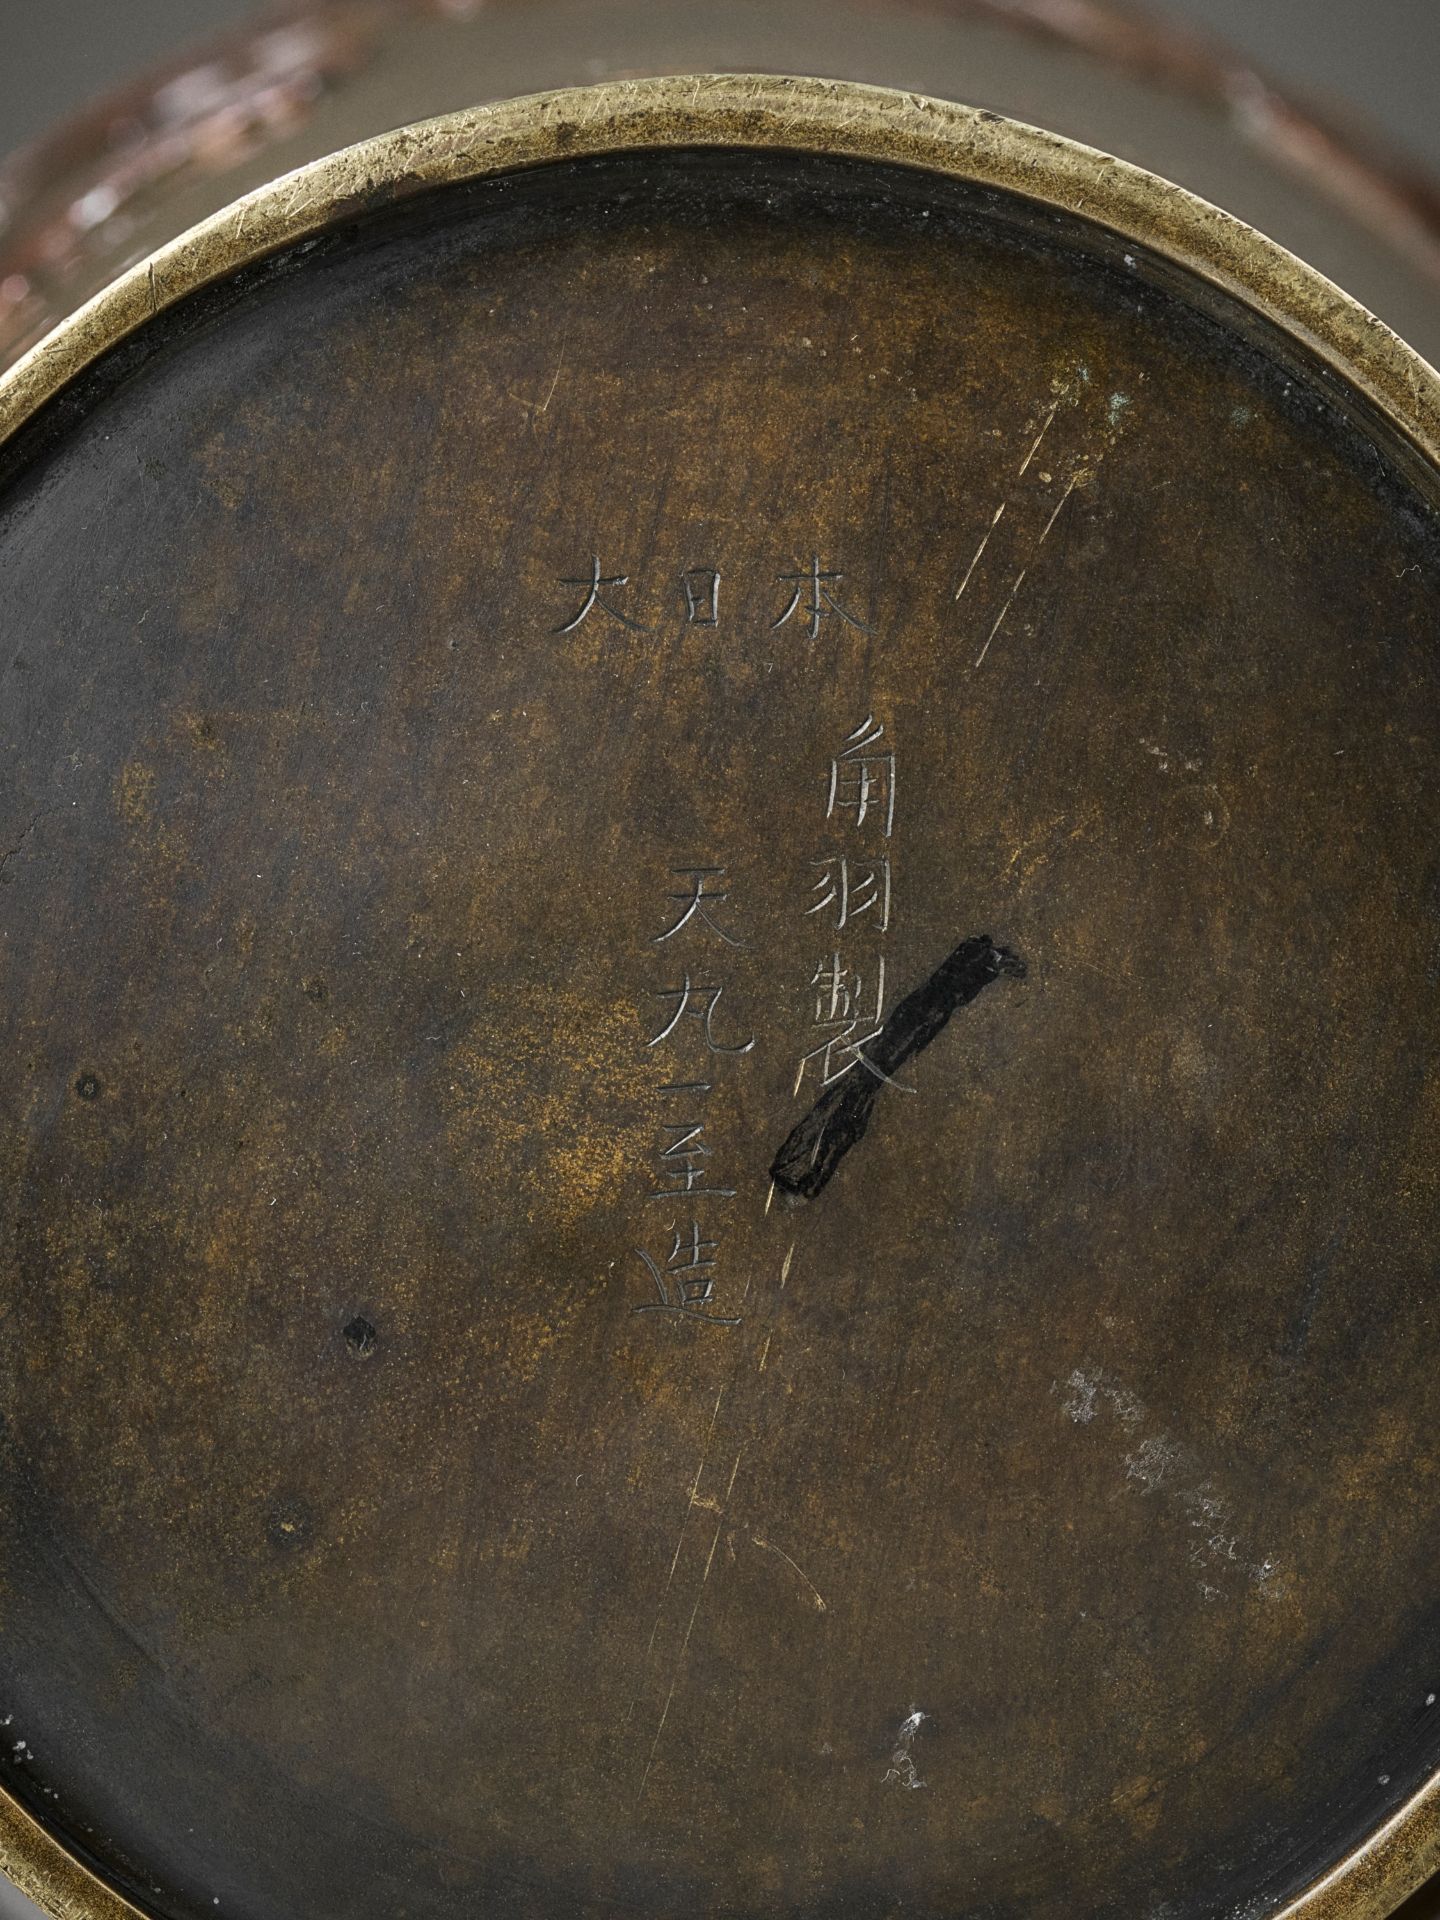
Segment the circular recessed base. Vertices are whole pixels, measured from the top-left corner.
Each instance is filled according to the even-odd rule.
[[[200,289],[124,338],[145,274],[15,378],[0,531],[8,599],[0,975],[7,1220],[0,1555],[9,1793],[142,1911],[430,1919],[478,1911],[1101,1916],[1275,1911],[1369,1841],[1436,1765],[1440,1673],[1429,1537],[1440,1460],[1430,1278],[1440,1216],[1430,1145],[1437,903],[1425,810],[1438,778],[1433,400],[1425,369],[1299,268],[1268,313],[1233,296],[1282,260],[1156,184],[1163,224],[1062,205],[1094,156],[912,102],[778,86],[688,123],[673,90],[625,95],[652,133],[569,159],[605,98],[535,107],[527,166],[388,204],[383,165],[347,221],[243,268],[215,232],[156,267],[155,296]],[[265,248],[312,220],[302,182],[272,196]],[[989,166],[938,168],[946,123],[988,144]],[[1325,1911],[1381,1911],[1358,1866]],[[782,144],[779,99],[811,103],[810,134]],[[386,151],[423,181],[434,130]]]

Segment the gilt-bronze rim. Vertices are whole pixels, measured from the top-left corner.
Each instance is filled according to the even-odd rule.
[[[1236,218],[1140,168],[1051,133],[964,106],[861,84],[810,79],[717,75],[616,82],[507,101],[396,131],[318,161],[257,190],[142,261],[59,325],[0,379],[0,443],[7,441],[99,357],[183,298],[342,219],[436,188],[577,158],[656,149],[743,148],[838,156],[928,172],[1007,192],[1093,223],[1217,287],[1287,334],[1373,407],[1432,465],[1440,468],[1440,375],[1376,318],[1322,275]],[[1275,1916],[1275,1920],[1383,1920],[1440,1865],[1440,1778],[1438,1772],[1382,1826]],[[143,1913],[101,1879],[0,1788],[0,1868],[54,1920],[144,1920]]]

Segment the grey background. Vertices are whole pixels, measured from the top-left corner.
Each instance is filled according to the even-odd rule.
[[[1152,0],[1152,10],[1223,37],[1294,92],[1364,114],[1393,140],[1440,170],[1440,115],[1436,109],[1436,85],[1440,78],[1440,0]],[[24,142],[92,94],[192,40],[239,23],[255,12],[253,0],[0,0],[0,155]]]
[[[1440,115],[1435,108],[1436,84],[1440,77],[1440,0],[1153,0],[1152,11],[1223,37],[1291,93],[1369,120],[1387,140],[1440,172]],[[194,40],[235,25],[256,12],[251,0],[0,0],[0,157],[32,138],[86,100]],[[0,1881],[0,1920],[38,1920],[38,1910]]]

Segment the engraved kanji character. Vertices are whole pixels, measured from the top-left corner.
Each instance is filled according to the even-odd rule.
[[[797,1072],[794,1091],[798,1094],[807,1072],[812,1066],[818,1072],[822,1088],[828,1087],[844,1077],[857,1065],[863,1065],[878,1078],[896,1085],[863,1053],[863,1048],[878,1038],[881,1029],[876,1028],[862,1034],[858,1030],[858,1023],[852,1022],[844,1026],[801,1057]]]
[[[654,1047],[670,1037],[685,1016],[701,1022],[709,1052],[717,1054],[746,1054],[756,1045],[753,1036],[745,1042],[728,1045],[717,1042],[712,1031],[717,1005],[724,991],[723,987],[699,987],[693,984],[687,970],[679,988],[657,990],[654,997],[676,1002],[675,1011],[665,1026],[647,1043],[647,1047]]]
[[[722,867],[695,867],[672,870],[675,876],[687,879],[688,891],[668,894],[667,898],[682,903],[683,911],[665,931],[654,937],[654,944],[664,943],[678,933],[693,919],[698,919],[728,946],[741,947],[746,943],[725,931],[712,916],[709,906],[728,900],[729,888],[707,883],[723,880],[726,870]]]
[[[639,1247],[633,1249],[648,1271],[656,1289],[657,1299],[631,1308],[633,1312],[670,1312],[706,1320],[719,1325],[740,1325],[739,1316],[726,1316],[706,1311],[714,1297],[714,1271],[719,1242],[701,1239],[699,1224],[692,1220],[685,1235],[672,1223],[672,1249],[663,1267],[651,1254]]]
[[[880,1037],[884,1027],[885,971],[883,956],[877,963],[874,979],[873,1004],[866,1004],[864,982],[859,973],[845,965],[837,951],[820,962],[809,984],[816,989],[814,1028],[825,1032],[827,1037],[801,1057],[795,1081],[796,1095],[812,1065],[818,1073],[823,1087],[828,1087],[859,1065],[879,1079],[904,1091],[911,1091],[889,1077],[863,1049]]]
[[[834,908],[836,931],[843,930],[849,922],[868,912],[876,914],[879,932],[887,931],[890,923],[891,870],[888,858],[857,864],[843,855],[810,863],[822,873],[811,892],[822,896],[806,909],[807,916]]]
[[[663,1176],[679,1184],[653,1190],[650,1198],[687,1197],[698,1194],[713,1197],[735,1197],[735,1190],[710,1188],[703,1185],[706,1161],[711,1155],[711,1148],[704,1143],[704,1123],[663,1123],[663,1130],[673,1137],[659,1152]]]
[[[818,637],[822,619],[833,614],[863,633],[870,633],[872,629],[845,609],[832,591],[829,583],[839,582],[844,576],[838,571],[823,571],[817,555],[806,572],[777,574],[777,583],[794,583],[794,589],[788,606],[772,624],[772,631],[784,625],[799,611],[803,611],[809,622],[809,637],[813,640]],[[809,596],[802,609],[802,601],[808,586]]]
[[[868,1015],[861,1011],[865,983],[859,972],[845,965],[839,951],[820,960],[809,984],[817,989],[814,1024],[820,1026],[871,1019],[878,1026],[883,1023],[883,1008],[885,985],[885,964],[883,956],[879,958],[876,968],[873,1015]]]
[[[563,577],[559,584],[586,588],[586,596],[578,611],[571,620],[553,629],[553,633],[562,634],[572,632],[582,624],[596,608],[627,628],[636,631],[646,631],[643,624],[627,616],[602,596],[602,589],[628,586],[629,575],[602,576],[600,557],[594,556],[589,577]]]
[[[853,811],[855,827],[859,828],[873,812],[880,820],[883,837],[890,837],[894,821],[896,757],[893,752],[870,753],[884,736],[884,727],[870,714],[847,738],[839,754],[832,758],[828,780],[827,819],[842,811]]]
[[[685,597],[687,623],[694,626],[717,628],[721,575],[719,570],[710,566],[686,569],[680,577]]]

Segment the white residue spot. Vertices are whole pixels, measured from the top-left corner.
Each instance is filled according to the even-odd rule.
[[[1089,1377],[1083,1370],[1077,1369],[1070,1374],[1068,1385],[1072,1391],[1063,1403],[1063,1411],[1077,1424],[1088,1424],[1095,1416],[1099,1376]]]
[[[1256,1554],[1246,1540],[1231,1500],[1204,1469],[1200,1458],[1166,1431],[1154,1429],[1141,1400],[1100,1368],[1091,1365],[1074,1370],[1068,1378],[1063,1410],[1077,1423],[1092,1426],[1107,1412],[1135,1442],[1121,1456],[1127,1486],[1142,1497],[1154,1500],[1188,1528],[1187,1558],[1196,1570],[1200,1596],[1208,1602],[1233,1592],[1236,1577],[1271,1600],[1284,1593],[1287,1585],[1282,1565],[1271,1553]],[[1059,1393],[1063,1382],[1057,1380],[1051,1391]],[[1437,1696],[1432,1693],[1425,1704],[1433,1705]]]
[[[1156,1491],[1168,1480],[1177,1462],[1178,1454],[1173,1442],[1164,1433],[1145,1437],[1138,1449],[1125,1457],[1127,1479],[1136,1482],[1148,1493]]]
[[[901,1725],[887,1771],[883,1777],[882,1784],[894,1784],[908,1790],[925,1788],[926,1782],[918,1776],[912,1752],[913,1743],[927,1715],[913,1706]]]
[[[1087,1424],[1093,1420],[1102,1402],[1107,1404],[1126,1429],[1131,1431],[1144,1417],[1144,1408],[1131,1392],[1101,1369],[1092,1367],[1073,1370],[1066,1384],[1070,1391],[1062,1405],[1064,1412],[1078,1424]]]

